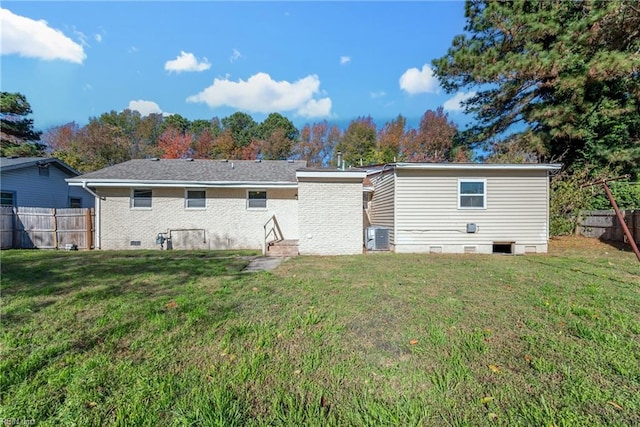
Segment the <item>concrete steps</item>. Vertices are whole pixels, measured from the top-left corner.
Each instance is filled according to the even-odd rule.
[[[270,242],[267,246],[267,251],[266,256],[273,257],[292,257],[298,255],[298,248],[299,244],[298,240],[281,240],[279,241]]]

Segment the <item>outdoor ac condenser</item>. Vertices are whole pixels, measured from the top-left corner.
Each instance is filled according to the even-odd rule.
[[[385,227],[379,226],[370,226],[365,229],[365,246],[367,250],[377,250],[381,251],[385,250],[389,250],[389,229]]]

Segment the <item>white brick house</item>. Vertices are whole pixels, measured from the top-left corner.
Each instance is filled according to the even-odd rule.
[[[287,242],[289,255],[336,255],[363,253],[364,229],[369,226],[388,231],[389,249],[396,252],[447,253],[543,253],[547,251],[549,232],[549,173],[559,169],[561,165],[523,164],[519,165],[479,164],[396,163],[360,169],[307,169],[304,161],[269,161],[169,160],[147,159],[127,162],[67,180],[71,186],[79,186],[93,192],[96,197],[96,247],[101,249],[160,248],[157,238],[161,236],[162,247],[177,249],[262,249],[266,255],[273,247],[272,242]]]
[[[145,159],[130,161],[68,180],[69,184],[90,189],[96,195],[96,247],[102,249],[152,249],[162,247],[156,242],[159,235],[165,239],[161,245],[177,249],[267,249],[271,240],[298,241],[302,235],[300,254],[347,254],[362,253],[362,210],[361,199],[364,171],[322,171],[307,169],[304,161],[173,160]],[[341,224],[333,224],[330,220],[335,216],[345,218]]]

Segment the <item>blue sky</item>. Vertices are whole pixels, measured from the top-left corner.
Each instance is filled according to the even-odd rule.
[[[469,122],[460,109],[457,101],[468,94],[446,94],[431,73],[430,61],[445,54],[454,36],[464,31],[464,4],[460,1],[438,2],[148,2],[55,2],[3,1],[1,7],[1,86],[3,91],[24,93],[32,107],[35,128],[41,130],[73,121],[83,126],[90,118],[112,110],[137,109],[144,115],[151,112],[178,113],[192,120],[227,116],[237,111],[247,112],[260,122],[271,112],[279,112],[293,121],[298,127],[326,119],[332,122],[346,123],[360,116],[371,115],[379,127],[401,113],[415,127],[425,110],[444,106],[451,119],[461,125]]]

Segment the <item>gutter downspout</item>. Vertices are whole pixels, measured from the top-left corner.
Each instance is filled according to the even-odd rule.
[[[87,188],[87,183],[86,181],[82,181],[82,188],[86,191],[93,195],[95,197],[102,200],[106,200],[106,197],[102,196],[99,195],[92,190],[88,187]]]
[[[94,248],[99,250],[101,247],[101,201],[107,198],[99,195],[88,187],[86,181],[82,181],[82,188],[86,191],[91,194],[96,198],[95,211],[95,237]]]

